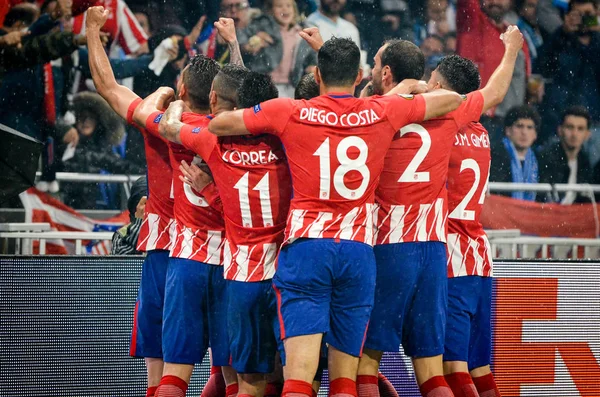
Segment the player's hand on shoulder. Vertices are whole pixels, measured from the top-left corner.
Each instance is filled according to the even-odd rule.
[[[406,79],[402,81],[386,94],[384,94],[388,96],[393,95],[399,95],[422,94],[428,92],[428,86],[425,81],[421,81],[414,79]]]
[[[510,25],[507,29],[501,36],[502,39],[506,48],[512,52],[516,54],[521,50],[524,42],[523,36],[518,27],[514,25]]]
[[[93,30],[99,30],[105,23],[109,15],[109,11],[104,9],[104,7],[100,6],[89,7],[86,13],[86,31]]]
[[[322,46],[323,46],[324,42],[317,27],[310,27],[302,30],[299,34],[310,46],[313,50],[318,52]]]
[[[159,126],[159,133],[163,136],[170,140],[174,140],[174,138],[178,135],[181,122],[181,117],[185,106],[183,101],[179,100],[171,103],[164,114],[160,121]]]
[[[233,19],[229,18],[219,18],[219,20],[214,23],[214,25],[222,39],[227,43],[233,43],[237,41],[235,26]]]

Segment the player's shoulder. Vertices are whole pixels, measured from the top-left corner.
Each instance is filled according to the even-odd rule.
[[[211,115],[192,113],[194,112],[183,112],[182,115],[181,120],[183,123],[196,125],[201,126],[208,125],[208,124],[213,117]]]

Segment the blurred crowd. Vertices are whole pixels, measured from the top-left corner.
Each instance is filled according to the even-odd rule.
[[[124,174],[145,174],[145,163],[142,137],[128,128],[95,91],[90,76],[85,35],[84,11],[91,5],[102,5],[111,12],[102,33],[115,75],[143,98],[161,86],[175,87],[180,72],[190,57],[199,52],[226,64],[230,59],[230,47],[212,25],[219,17],[233,18],[244,62],[252,70],[272,76],[281,97],[293,97],[296,84],[316,66],[316,55],[298,34],[304,27],[317,26],[325,40],[333,36],[351,38],[361,47],[365,77],[382,42],[393,37],[409,40],[421,46],[427,65],[424,81],[445,55],[456,53],[473,60],[478,65],[484,86],[502,58],[503,44],[499,37],[509,23],[518,25],[527,41],[517,63],[509,92],[504,102],[482,119],[492,138],[492,181],[532,183],[600,183],[600,12],[596,0],[228,0],[183,0],[175,2],[160,0],[9,0],[0,6],[0,123],[43,141],[42,176],[37,188],[59,195],[71,207],[93,209],[122,208],[125,201],[116,185],[96,183],[58,184],[54,178],[57,171]],[[593,200],[591,195],[571,193],[546,195],[524,192],[507,193],[517,199],[571,203]]]

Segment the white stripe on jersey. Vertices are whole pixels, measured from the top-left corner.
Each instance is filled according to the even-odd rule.
[[[290,240],[296,238],[296,233],[301,230],[304,222],[304,215],[308,212],[305,210],[292,210],[289,216],[291,218],[288,223],[290,225],[289,238]]]
[[[333,214],[328,212],[320,212],[316,220],[312,222],[312,224],[308,226],[306,230],[308,231],[307,236],[309,238],[321,238],[323,234],[325,222],[332,220]]]
[[[462,267],[463,269],[464,260],[460,244],[460,235],[456,233],[452,233],[448,235],[447,248],[449,252],[447,261],[448,260],[452,267],[454,277],[455,276],[461,275]],[[466,270],[463,274],[462,275],[466,275]]]

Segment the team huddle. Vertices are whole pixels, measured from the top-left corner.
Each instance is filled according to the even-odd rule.
[[[479,123],[480,115],[499,104],[506,95],[523,38],[513,25],[501,37],[505,45],[505,56],[486,86],[480,89],[478,68],[470,61],[457,56],[444,57],[427,83],[419,81],[424,73],[424,56],[416,45],[399,39],[386,42],[375,56],[371,82],[356,99],[353,92],[363,78],[358,47],[350,39],[334,38],[323,43],[316,28],[306,29],[300,34],[318,54],[318,67],[299,82],[295,99],[280,98],[269,77],[246,70],[238,57],[225,67],[201,55],[194,56],[178,81],[177,92],[165,87],[143,99],[116,82],[98,32],[108,16],[101,6],[87,11],[86,26],[92,75],[98,91],[116,111],[143,134],[148,168],[148,202],[137,248],[146,252],[134,321],[130,354],[145,358],[148,371],[147,396],[184,397],[195,365],[201,362],[209,348],[213,368],[220,368],[228,397],[280,395],[287,397],[311,397],[317,394],[323,368],[329,370],[329,396],[379,397],[379,365],[384,352],[396,352],[401,345],[411,359],[422,396],[500,396],[490,369],[491,252],[479,218],[485,197],[490,163],[490,145],[487,132]],[[223,38],[235,36],[232,20],[222,19],[214,23]],[[283,381],[283,390],[271,387]]]

